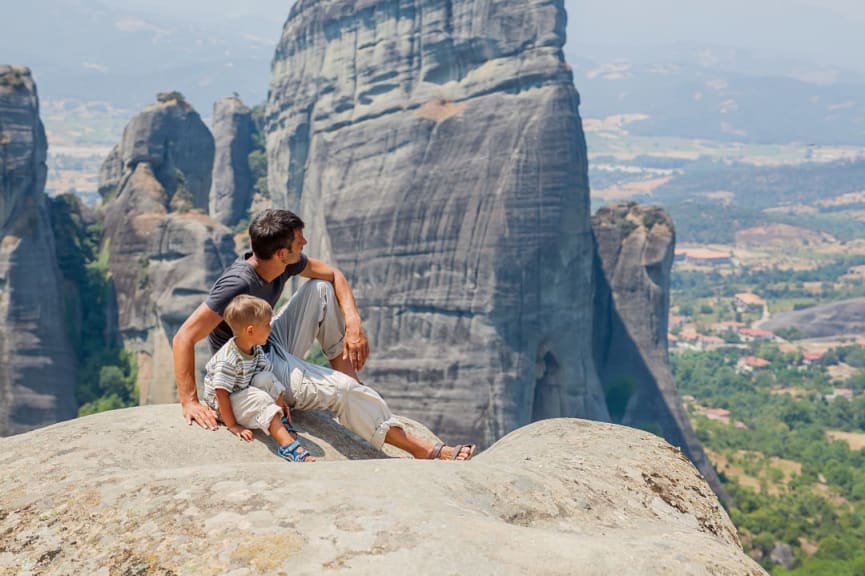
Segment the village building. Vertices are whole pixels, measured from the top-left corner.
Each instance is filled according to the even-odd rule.
[[[804,351],[802,354],[802,364],[806,366],[811,365],[820,361],[823,356],[823,352],[811,351]]]
[[[739,359],[736,365],[736,370],[741,373],[746,372],[751,372],[755,369],[767,368],[771,363],[767,360],[753,356],[746,356]]]
[[[755,342],[766,341],[774,339],[774,334],[770,331],[761,329],[747,328],[743,328],[739,330],[739,334],[743,341],[748,342]]]
[[[729,252],[725,252],[702,248],[692,248],[684,249],[675,249],[675,260],[694,264],[715,266],[733,264],[732,256]]]
[[[764,308],[766,305],[765,300],[754,293],[746,292],[744,293],[737,293],[734,297],[734,303],[735,307],[738,312],[743,312],[752,306]]]
[[[843,398],[849,401],[853,400],[854,394],[852,389],[846,388],[834,388],[832,393],[824,395],[824,399],[828,402],[831,402],[837,398]]]

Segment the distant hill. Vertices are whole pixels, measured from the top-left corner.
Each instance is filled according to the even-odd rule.
[[[628,124],[628,132],[634,135],[676,137],[764,144],[798,142],[803,143],[865,145],[865,79],[859,74],[788,61],[775,62],[771,74],[767,63],[744,51],[715,46],[690,45],[659,48],[640,54],[640,49],[630,48],[626,57],[584,57],[574,48],[567,49],[576,84],[581,94],[581,112],[584,117],[600,118],[621,114],[644,114],[648,118]],[[618,54],[610,49],[607,54]]]
[[[865,334],[865,298],[856,298],[817,306],[807,309],[773,315],[770,319],[760,326],[765,329],[775,331],[779,329],[795,329],[802,333],[806,338],[826,338],[854,334]]]

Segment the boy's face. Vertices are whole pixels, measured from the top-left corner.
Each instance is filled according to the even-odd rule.
[[[247,327],[247,333],[249,336],[252,344],[257,345],[265,345],[271,332],[270,319],[268,319],[258,324],[254,324]]]

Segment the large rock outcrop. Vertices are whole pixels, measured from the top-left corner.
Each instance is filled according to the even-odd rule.
[[[307,222],[308,252],[337,264],[351,280],[375,352],[363,375],[397,410],[424,421],[434,429],[451,431],[487,444],[531,420],[558,416],[609,417],[592,360],[592,255],[586,149],[572,75],[562,56],[566,16],[562,1],[392,0],[299,0],[293,7],[272,65],[273,74],[266,116],[269,188],[274,203],[299,212]]]
[[[170,342],[182,322],[204,300],[212,282],[235,257],[233,239],[229,230],[206,215],[213,155],[213,139],[197,113],[186,102],[173,100],[152,105],[133,119],[124,131],[123,141],[106,160],[103,166],[100,190],[109,191],[104,209],[104,248],[108,253],[108,265],[117,297],[119,332],[125,348],[137,355],[138,383],[142,403],[171,402],[176,398]],[[206,361],[207,355],[203,348],[198,360]]]
[[[238,97],[226,97],[215,103],[213,113],[213,134],[215,142],[215,151],[209,209],[209,214],[217,221],[231,228],[247,217],[252,200],[254,184],[249,164],[248,157],[253,148],[253,135],[258,132],[250,110]]]
[[[659,207],[628,203],[602,207],[592,218],[597,250],[594,318],[595,361],[613,421],[654,431],[685,451],[720,497],[726,501],[727,496],[714,469],[695,434],[683,406],[669,366],[667,337],[670,290],[670,273],[674,257],[675,231],[669,215]]]
[[[742,552],[735,529],[705,482],[682,454],[652,434],[619,426],[571,419],[551,419],[516,430],[468,462],[387,459],[315,413],[296,415],[302,437],[319,462],[291,465],[275,457],[273,444],[260,437],[247,445],[223,430],[211,432],[183,423],[177,405],[134,408],[87,417],[0,441],[0,572],[54,574],[318,574],[333,571],[356,574],[532,574],[638,575],[698,574],[740,576],[766,574]]]
[[[47,199],[45,193],[47,140],[40,117],[37,90],[29,69],[24,67],[0,65],[0,436],[14,434],[74,417],[78,411],[74,395],[76,362],[65,322],[62,278],[58,267]]]

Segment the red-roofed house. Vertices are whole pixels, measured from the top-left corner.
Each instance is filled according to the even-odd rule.
[[[767,360],[753,356],[747,356],[739,359],[735,368],[740,372],[750,372],[756,369],[764,368],[772,364]]]
[[[772,339],[775,335],[770,331],[761,329],[745,328],[741,328],[739,333],[743,341],[748,342],[764,341]]]

